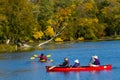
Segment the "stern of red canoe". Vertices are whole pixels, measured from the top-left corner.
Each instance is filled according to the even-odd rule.
[[[105,65],[102,67],[106,70],[111,70],[112,69],[112,65],[111,64],[109,65]]]

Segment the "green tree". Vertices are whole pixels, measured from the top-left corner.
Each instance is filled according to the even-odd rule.
[[[5,11],[7,6],[7,0],[0,0],[0,38],[1,38],[0,42],[3,42],[6,36],[4,35],[4,29],[6,30],[7,33],[7,36],[10,33],[8,32],[8,26],[7,25],[8,25],[8,17],[5,15]],[[7,29],[5,29],[6,27]],[[7,26],[7,27],[6,26]]]
[[[97,28],[100,26],[96,26],[99,24],[99,21],[96,15],[98,12],[97,6],[96,5],[94,1],[95,0],[88,0],[90,1],[86,0],[84,1],[79,5],[77,6],[76,13],[77,18],[76,19],[77,23],[76,27],[77,26],[76,32],[75,36],[76,34],[76,38],[83,37],[86,39],[96,39],[98,34],[99,33],[97,33],[99,29]]]
[[[29,0],[11,0],[13,1],[9,0],[1,0],[1,2],[0,2],[2,6],[1,9],[3,8],[4,10],[2,12],[7,18],[4,22],[1,23],[3,28],[4,34],[5,39],[11,39],[12,43],[13,42],[17,40],[30,40],[28,39],[32,38],[33,32],[32,32],[36,21],[35,20],[33,13],[33,5],[29,2],[27,1]],[[6,20],[7,24],[5,23],[4,23]]]
[[[120,29],[119,25],[120,21],[119,22],[120,18],[120,9],[119,11],[120,7],[120,2],[117,0],[105,0],[100,4],[106,3],[107,5],[108,6],[105,5],[101,10],[102,19],[105,24],[106,27],[105,31],[107,36],[116,35],[120,35]]]

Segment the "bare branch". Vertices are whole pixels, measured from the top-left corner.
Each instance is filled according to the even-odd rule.
[[[54,36],[50,39],[44,42],[39,44],[38,46],[41,46],[48,43],[54,39],[56,37],[60,35],[61,35],[62,31],[66,28],[64,27],[66,26],[62,27],[62,29]]]

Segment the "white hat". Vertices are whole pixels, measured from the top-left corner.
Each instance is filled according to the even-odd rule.
[[[73,62],[78,63],[79,63],[79,60],[77,59]]]
[[[96,56],[92,56],[92,58],[98,59],[98,56],[94,55]]]

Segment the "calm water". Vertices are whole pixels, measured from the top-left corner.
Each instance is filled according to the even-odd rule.
[[[61,48],[44,50],[39,51],[27,52],[8,54],[0,54],[0,80],[119,80],[120,78],[120,41],[103,41],[99,42],[87,42],[71,43],[51,45],[50,44],[50,48],[56,46],[62,47]],[[112,64],[113,68],[111,71],[90,72],[71,72],[67,73],[57,72],[46,72],[45,67],[47,65],[56,65],[62,63],[64,57],[68,57],[71,65],[73,64],[75,59],[79,59],[81,65],[88,65],[89,60],[92,55],[96,55],[94,54],[98,55],[101,61],[101,64],[105,65],[106,64]],[[34,54],[38,54],[38,55],[42,52],[46,54],[51,54],[51,58],[49,58],[54,60],[54,62],[50,63],[52,62],[42,63],[38,62],[38,59],[32,60],[28,59]],[[62,48],[63,47],[65,48]]]

